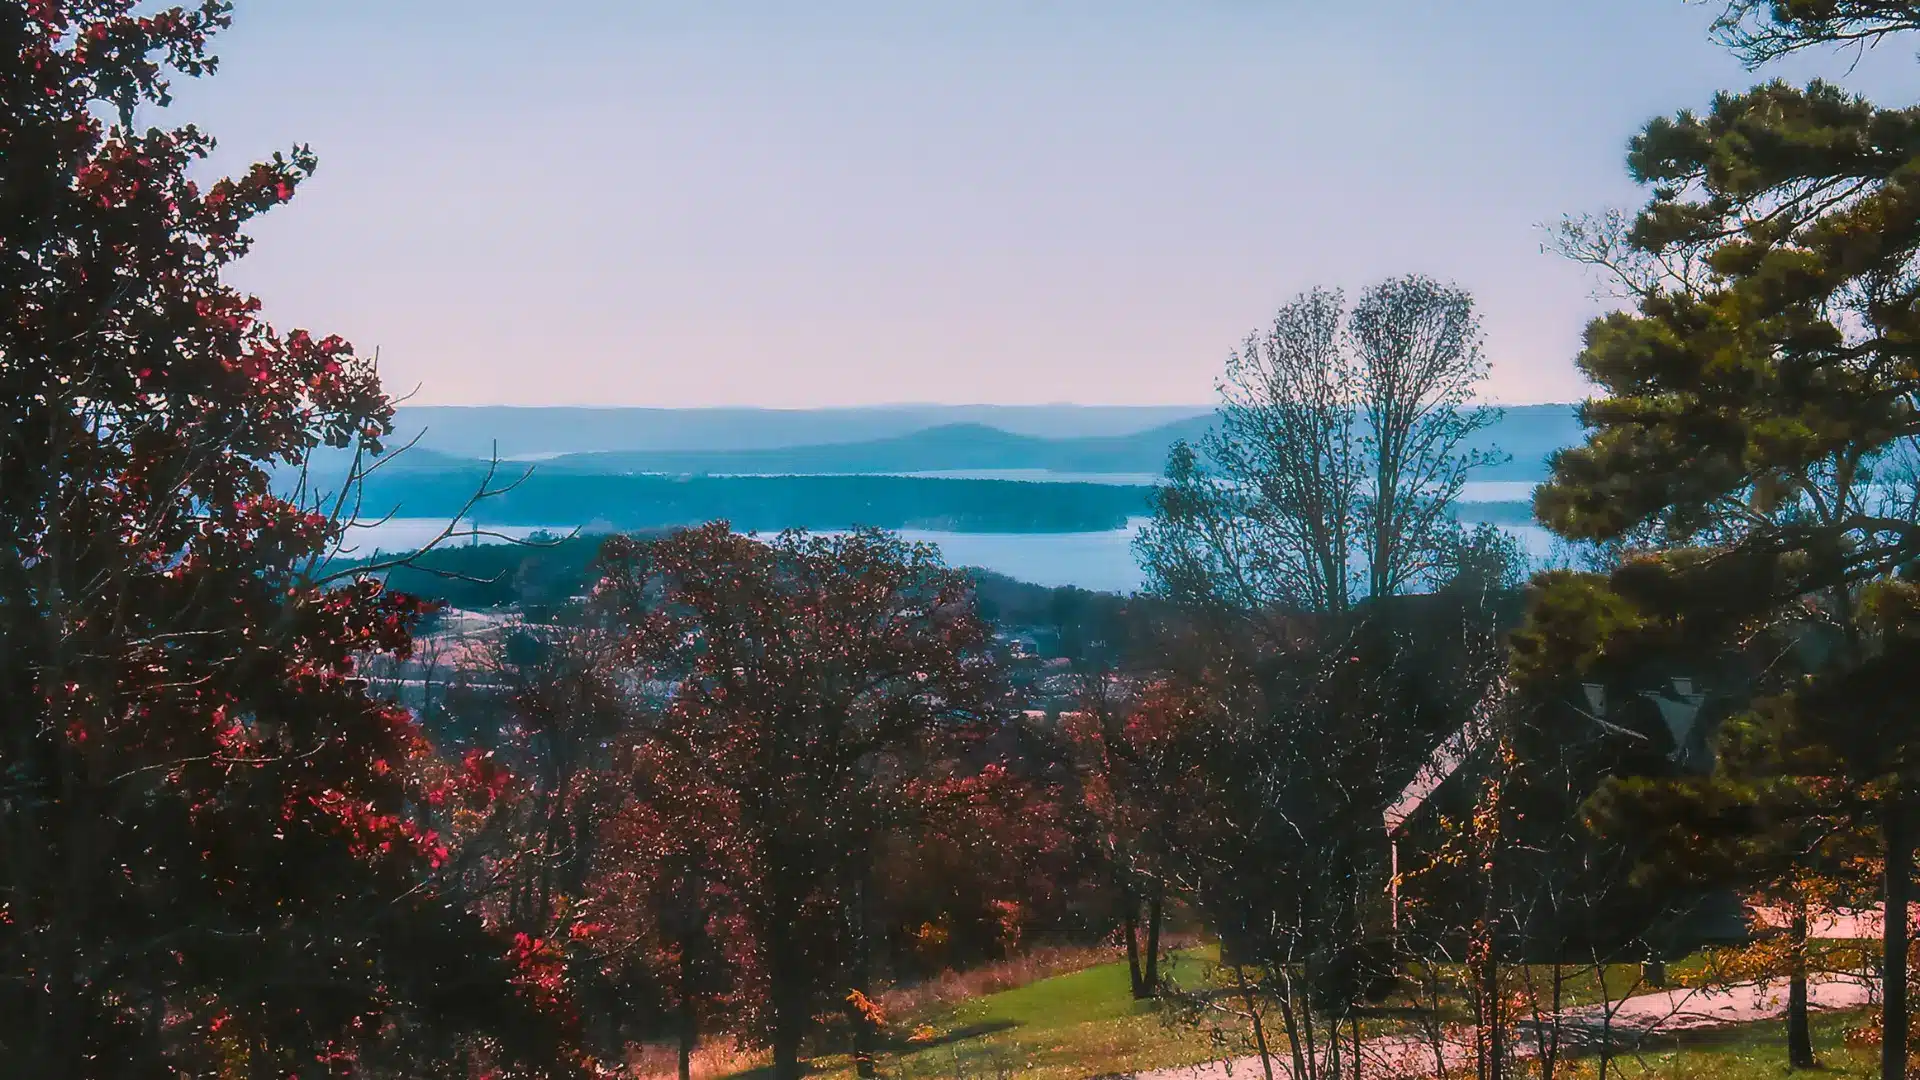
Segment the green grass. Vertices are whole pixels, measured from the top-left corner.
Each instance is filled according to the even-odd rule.
[[[1608,1075],[1623,1080],[1754,1080],[1765,1078],[1824,1080],[1876,1077],[1878,1073],[1878,1049],[1848,1045],[1844,1039],[1848,1029],[1859,1027],[1867,1018],[1863,1011],[1816,1013],[1812,1018],[1812,1031],[1818,1067],[1813,1070],[1790,1070],[1786,1063],[1784,1023],[1777,1020],[1691,1033],[1681,1040],[1611,1060]],[[1587,1059],[1574,1063],[1564,1080],[1595,1080],[1599,1073],[1597,1060]]]
[[[878,1065],[887,1080],[994,1080],[1013,1076],[1069,1080],[1187,1064],[1252,1053],[1237,1018],[1220,1016],[1220,1041],[1186,1023],[1170,1022],[1159,1003],[1132,999],[1125,962],[1103,964],[972,999],[890,1018],[887,1047]],[[1777,1020],[1693,1033],[1609,1061],[1606,1080],[1648,1077],[1701,1080],[1786,1076],[1783,1023]],[[1822,1070],[1794,1074],[1807,1080],[1877,1075],[1877,1053],[1845,1044],[1845,1030],[1861,1025],[1863,1013],[1815,1014],[1814,1035]],[[1649,991],[1637,965],[1613,965],[1604,971],[1605,987],[1592,969],[1569,974],[1562,988],[1566,1006]],[[1170,953],[1165,968],[1174,981],[1191,989],[1221,978],[1213,946]],[[1710,974],[1709,958],[1697,955],[1668,965],[1669,987],[1696,982]],[[1564,1063],[1557,1080],[1600,1080],[1600,1063],[1592,1057]],[[854,1073],[845,1053],[815,1057],[814,1073],[839,1080]],[[1362,1024],[1368,1038],[1409,1029],[1405,1016],[1380,1015]],[[1443,1013],[1466,1015],[1457,1002],[1446,1002]],[[1519,1075],[1537,1075],[1536,1063],[1525,1063]],[[1552,969],[1533,969],[1543,986]]]
[[[1740,950],[1703,950],[1667,963],[1665,983],[1659,987],[1647,981],[1640,963],[1609,964],[1602,966],[1567,964],[1561,968],[1559,1006],[1564,1009],[1607,1002],[1618,1003],[1624,998],[1680,988],[1706,986],[1751,980],[1754,974],[1740,970],[1737,961]],[[1551,965],[1539,964],[1506,968],[1504,976],[1511,993],[1537,995],[1540,1011],[1550,1012],[1555,971]],[[1813,950],[1815,971],[1859,971],[1867,961],[1857,944],[1851,942],[1814,942]],[[1461,993],[1466,972],[1455,964],[1442,970],[1443,993],[1440,1013],[1447,1024],[1469,1024],[1471,1014]],[[1397,1012],[1427,1004],[1410,979],[1386,1002]],[[1369,1035],[1406,1029],[1406,1022],[1392,1017],[1380,1017],[1362,1024]]]
[[[1109,963],[890,1021],[895,1040],[879,1064],[882,1074],[899,1080],[1020,1076],[1062,1080],[1203,1061],[1214,1055],[1208,1038],[1189,1027],[1166,1023],[1156,1002],[1132,999],[1126,963]],[[1170,953],[1169,969],[1179,975],[1211,966],[1211,947]],[[848,1077],[853,1069],[844,1054],[815,1059],[816,1074]],[[933,1037],[914,1045],[905,1040],[917,1029]]]

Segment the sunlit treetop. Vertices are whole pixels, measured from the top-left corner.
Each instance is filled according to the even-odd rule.
[[[1821,46],[1847,46],[1870,47],[1895,34],[1920,28],[1920,5],[1905,0],[1729,0],[1713,26],[1717,36],[1749,65],[1756,66],[1795,52]]]
[[[1655,191],[1621,242],[1639,256],[1694,268],[1638,291],[1637,310],[1611,314],[1590,324],[1578,364],[1604,393],[1584,405],[1589,442],[1556,456],[1554,477],[1535,496],[1543,521],[1569,538],[1606,540],[1649,531],[1669,542],[1741,543],[1760,553],[1788,548],[1826,555],[1832,571],[1846,577],[1882,573],[1920,551],[1904,457],[1920,425],[1920,281],[1913,273],[1920,234],[1920,109],[1883,110],[1817,81],[1804,89],[1775,83],[1716,98],[1705,116],[1687,112],[1652,122],[1632,144],[1629,168]]]

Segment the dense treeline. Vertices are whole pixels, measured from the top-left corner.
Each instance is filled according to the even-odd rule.
[[[1588,562],[1531,579],[1505,533],[1458,523],[1468,477],[1501,461],[1477,393],[1487,370],[1472,296],[1420,275],[1299,295],[1229,357],[1217,421],[1153,489],[1035,488],[1063,520],[1143,499],[1149,595],[1125,599],[965,573],[883,529],[754,538],[722,522],[602,538],[342,560],[357,510],[381,503],[393,410],[371,362],[340,338],[274,329],[223,277],[252,218],[288,200],[315,165],[304,149],[211,183],[188,178],[212,143],[195,129],[135,131],[135,109],[166,102],[166,76],[206,74],[227,5],[151,12],[126,0],[0,2],[0,518],[0,1073],[39,1078],[633,1076],[641,1047],[671,1045],[687,1078],[698,1049],[724,1041],[759,1056],[784,1080],[831,1051],[872,1077],[913,1040],[886,1011],[889,990],[1019,954],[1038,938],[1120,946],[1135,995],[1300,1080],[1361,1075],[1370,1037],[1425,1039],[1436,1073],[1563,1075],[1571,1055],[1619,1050],[1561,1007],[1582,971],[1607,999],[1623,962],[1658,986],[1663,962],[1721,942],[1731,975],[1787,982],[1786,1060],[1811,1066],[1810,997],[1828,959],[1810,929],[1828,911],[1884,901],[1884,935],[1851,959],[1876,967],[1880,1004],[1853,1037],[1880,1045],[1886,1080],[1911,1069],[1908,912],[1917,836],[1912,676],[1920,642],[1920,272],[1920,110],[1878,108],[1826,85],[1768,84],[1647,125],[1628,160],[1652,196],[1639,215],[1569,223],[1564,250],[1618,278],[1633,304],[1590,325],[1579,363],[1600,389],[1535,508]],[[1733,1],[1718,27],[1750,59],[1920,28],[1912,4]],[[455,511],[504,506],[538,521],[547,494],[477,474]],[[285,483],[322,448],[352,456],[344,500]],[[822,477],[807,506],[761,505],[783,527],[865,498]],[[1172,926],[1206,934],[1218,959],[1197,975],[1163,963]]]
[[[1096,474],[1158,474],[1174,441],[1199,439],[1214,422],[1210,413],[1128,434],[1067,437],[1016,434],[982,422],[933,424],[895,436],[852,441],[842,432],[763,434],[773,424],[764,416],[734,418],[730,426],[716,420],[715,427],[731,427],[733,448],[583,450],[584,434],[546,430],[547,416],[532,424],[521,409],[492,411],[500,453],[514,456],[506,447],[529,444],[551,455],[539,458],[544,469],[601,474],[643,473],[674,476],[946,473],[995,470]],[[1490,480],[1544,480],[1550,454],[1578,440],[1580,428],[1571,405],[1514,406],[1474,440],[1483,447],[1500,446],[1512,461],[1482,470],[1477,477]],[[474,440],[461,436],[474,419],[433,409],[421,429],[418,408],[397,410],[399,429],[440,452],[414,454],[417,463],[457,464],[450,450]],[[624,413],[631,414],[627,441],[664,435],[665,421],[686,418],[647,410],[604,410],[575,418],[583,425],[596,421],[603,427]],[[488,456],[484,437],[465,464],[472,465]],[[739,444],[765,437],[776,439],[759,448],[743,449]],[[685,432],[683,439],[715,438],[715,432]],[[815,426],[823,426],[826,418],[816,413]]]
[[[480,525],[527,525],[564,528],[583,523],[626,531],[696,525],[711,520],[728,520],[744,531],[775,532],[784,529],[836,530],[857,527],[975,532],[1090,532],[1117,529],[1146,511],[1147,486],[1092,483],[1054,483],[885,476],[704,476],[596,475],[535,467],[520,481],[472,510]],[[385,469],[368,478],[359,494],[365,506],[412,517],[444,519],[462,514],[473,491],[501,475],[478,467]]]
[[[860,475],[706,476],[607,475],[565,472],[549,464],[489,467],[480,465],[406,467],[409,451],[356,487],[355,497],[371,517],[389,514],[440,520],[463,515],[479,526],[533,526],[563,530],[585,523],[600,531],[649,531],[726,519],[743,531],[773,533],[790,527],[822,531],[867,527],[931,531],[1019,533],[1108,531],[1147,514],[1152,489],[1146,485]],[[1533,519],[1527,503],[1507,502],[1462,503],[1456,510],[1464,520],[1524,525]],[[476,489],[490,485],[499,487],[498,495],[470,508],[467,503]]]
[[[600,578],[599,556],[607,535],[555,536],[537,533],[523,542],[470,544],[456,541],[415,553],[403,553],[404,559],[357,551],[334,560],[332,569],[350,572],[372,566],[390,588],[431,602],[440,610],[429,614],[424,625],[429,628],[439,624],[439,612],[448,609],[509,609],[543,623],[589,593]],[[1039,586],[976,568],[966,568],[982,616],[1001,628],[1069,628],[1096,639],[1121,634],[1128,610],[1141,607],[1142,601],[1070,587]],[[630,538],[653,539],[666,535],[665,531],[626,533]]]

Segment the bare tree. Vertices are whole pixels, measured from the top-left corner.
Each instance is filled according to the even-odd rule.
[[[1340,292],[1315,288],[1280,309],[1268,331],[1251,335],[1228,359],[1216,429],[1203,440],[1200,453],[1183,443],[1175,447],[1155,518],[1139,543],[1143,564],[1164,592],[1179,600],[1222,603],[1236,610],[1345,611],[1357,586],[1352,573],[1353,522],[1364,476],[1355,431],[1357,383],[1351,357],[1340,341],[1344,302]]]
[[[1472,437],[1498,415],[1471,400],[1486,370],[1471,299],[1463,290],[1410,276],[1374,286],[1350,310],[1340,292],[1315,288],[1280,309],[1268,330],[1250,337],[1227,361],[1216,428],[1196,447],[1177,445],[1138,553],[1157,592],[1188,610],[1197,642],[1167,653],[1170,673],[1213,703],[1197,764],[1201,819],[1221,824],[1186,837],[1191,897],[1230,941],[1242,1015],[1264,1045],[1269,1015],[1287,1035],[1299,1080],[1329,1080],[1362,1063],[1360,1020],[1393,982],[1389,859],[1376,823],[1430,744],[1433,711],[1410,703],[1436,686],[1433,617],[1458,598],[1377,603],[1395,595],[1472,579],[1494,589],[1509,578],[1495,563],[1505,548],[1484,534],[1468,539],[1450,513],[1471,470],[1495,455],[1472,447]]]
[[[1345,612],[1358,598],[1394,595],[1428,583],[1443,566],[1459,530],[1450,513],[1472,469],[1498,460],[1496,453],[1470,447],[1472,436],[1498,418],[1498,410],[1472,404],[1472,395],[1488,372],[1471,295],[1422,276],[1388,280],[1368,290],[1349,314],[1341,292],[1314,288],[1281,308],[1268,331],[1250,336],[1227,362],[1216,428],[1196,448],[1179,443],[1170,455],[1167,482],[1156,495],[1155,517],[1137,544],[1142,563],[1158,591],[1178,601],[1219,605],[1244,613]]]
[[[1371,485],[1357,518],[1364,538],[1370,596],[1400,594],[1441,568],[1456,527],[1449,513],[1473,468],[1495,463],[1496,454],[1467,446],[1471,436],[1498,419],[1498,410],[1474,405],[1471,396],[1488,373],[1472,298],[1465,290],[1416,275],[1388,280],[1365,293],[1353,311],[1348,323],[1363,431],[1361,446]]]

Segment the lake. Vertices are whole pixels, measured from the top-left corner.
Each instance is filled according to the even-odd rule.
[[[1094,591],[1133,593],[1144,586],[1143,574],[1135,561],[1132,545],[1146,519],[1133,519],[1125,529],[1090,533],[1042,534],[977,534],[902,530],[904,539],[938,544],[949,564],[990,570],[1016,579],[1050,587],[1070,585]],[[1519,539],[1529,559],[1540,565],[1553,557],[1553,537],[1538,525],[1502,528]]]
[[[1134,519],[1123,529],[1078,533],[963,533],[921,530],[902,530],[903,539],[938,545],[948,564],[981,568],[1024,581],[1051,587],[1070,585],[1096,591],[1131,593],[1143,587],[1142,573],[1133,558],[1132,543],[1146,519]],[[409,550],[431,541],[445,527],[445,521],[419,518],[396,518],[370,528],[357,530],[352,540],[360,555]],[[1554,557],[1553,537],[1538,526],[1515,526],[1502,529],[1519,538],[1530,559],[1541,565]],[[542,531],[563,535],[571,529],[565,526],[492,527],[495,532],[520,538]],[[470,539],[464,535],[450,542],[499,542],[484,535]]]
[[[1087,483],[1129,486],[1152,486],[1163,482],[1164,477],[1156,473],[1106,473],[1061,471],[1044,469],[973,469],[969,470],[937,470],[888,473],[819,473],[802,475],[866,476],[894,476],[916,478],[966,480],[991,480],[1036,483]],[[1465,503],[1529,501],[1538,481],[1519,480],[1515,481],[1467,481],[1458,500]],[[707,475],[717,477],[763,477],[795,475],[778,473],[712,473]],[[644,475],[681,475],[677,474],[653,473]]]
[[[448,523],[446,519],[394,517],[377,523],[350,528],[341,556],[358,560],[378,554],[412,551],[431,543],[444,532]],[[522,526],[484,525],[478,534],[468,534],[464,522],[461,532],[443,541],[441,545],[503,542],[502,538],[523,539],[542,532],[564,535],[572,531],[574,526]]]

